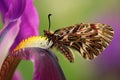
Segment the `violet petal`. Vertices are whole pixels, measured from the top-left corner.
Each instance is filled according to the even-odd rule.
[[[9,7],[11,4],[11,0],[0,0],[0,11],[3,21],[5,17],[5,16],[8,11]]]
[[[11,54],[12,56],[28,60],[31,60],[33,62],[34,66],[34,71],[33,80],[66,80],[61,68],[60,67],[60,66],[54,54],[48,50],[39,48],[24,48],[26,49],[21,49],[17,51],[16,52]]]
[[[19,31],[20,19],[17,19],[19,20],[6,24],[5,23],[5,27],[0,33],[0,69],[1,67],[1,66],[5,58],[8,54],[8,52],[16,37]]]
[[[22,15],[21,20],[22,18],[21,22],[19,34],[18,34],[17,38],[16,38],[14,43],[11,49],[11,50],[14,49],[21,40],[25,39],[30,36],[38,35],[39,31],[38,29],[39,25],[39,18],[36,10],[34,6],[32,1],[34,0],[27,0],[26,5],[26,7],[24,13]]]
[[[13,76],[12,80],[22,80],[21,76],[19,71],[15,71],[15,72]]]
[[[3,15],[2,14],[3,18],[4,19],[2,20],[6,22],[7,20],[7,22],[12,21],[20,17],[23,12],[25,8],[26,0],[11,0],[11,2],[8,0],[10,3],[8,4],[10,4],[7,8],[6,5],[8,2],[6,1],[0,1],[5,4],[0,6],[4,6],[0,8],[2,9],[0,10]],[[8,8],[9,6],[9,10]]]
[[[19,18],[23,12],[25,7],[25,1],[27,0],[11,0],[10,5],[9,5],[8,4],[9,0],[8,1],[8,3],[6,0],[2,2],[7,5],[4,5],[8,7],[9,6],[8,12],[7,10],[7,8],[5,12],[4,19],[5,21],[4,26],[0,32],[0,54],[1,52],[0,57],[0,69],[1,67],[1,66],[3,62],[3,61],[7,55],[9,50],[15,39],[18,34],[20,27],[20,20],[22,19]],[[21,7],[22,4],[23,7]],[[4,9],[3,7],[2,9]]]

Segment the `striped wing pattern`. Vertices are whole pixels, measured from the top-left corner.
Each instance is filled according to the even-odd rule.
[[[110,42],[113,36],[114,32],[113,30],[109,25],[105,24],[97,23],[93,24],[85,23],[80,23],[82,24],[77,24],[73,26],[68,27],[61,29],[55,31],[54,34],[54,35],[59,36],[59,40],[57,41],[61,42],[60,45],[63,45],[71,48],[76,50],[81,54],[83,58],[88,59],[93,59],[94,57],[99,55],[107,46]],[[69,57],[74,57],[71,55],[69,55]],[[75,60],[70,60],[73,61]],[[63,50],[62,52],[64,52]]]

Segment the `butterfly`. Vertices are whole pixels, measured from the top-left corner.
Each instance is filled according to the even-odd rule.
[[[73,49],[79,52],[83,58],[92,60],[93,59],[101,53],[109,44],[113,36],[114,32],[111,26],[107,25],[108,24],[94,23],[79,23],[81,24],[72,25],[74,26],[69,26],[64,28],[58,29],[53,32],[52,32],[48,30],[44,30],[44,37],[45,35],[48,39],[50,43],[51,40],[53,43],[52,47],[56,47],[70,62],[74,62],[74,58],[72,53],[71,50],[72,49]]]

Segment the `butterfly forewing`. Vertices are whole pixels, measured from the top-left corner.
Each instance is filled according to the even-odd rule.
[[[88,59],[93,59],[94,57],[99,55],[107,46],[110,42],[113,36],[113,30],[109,25],[97,23],[95,24],[88,24],[82,23],[80,24],[79,24],[72,26],[57,30],[54,33],[54,35],[59,36],[58,41],[61,41],[62,45],[64,45],[74,49],[78,51],[83,57],[83,58]]]

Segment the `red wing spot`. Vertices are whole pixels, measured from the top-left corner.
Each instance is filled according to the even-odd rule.
[[[91,28],[93,28],[97,33],[98,31],[95,24],[90,24]]]

